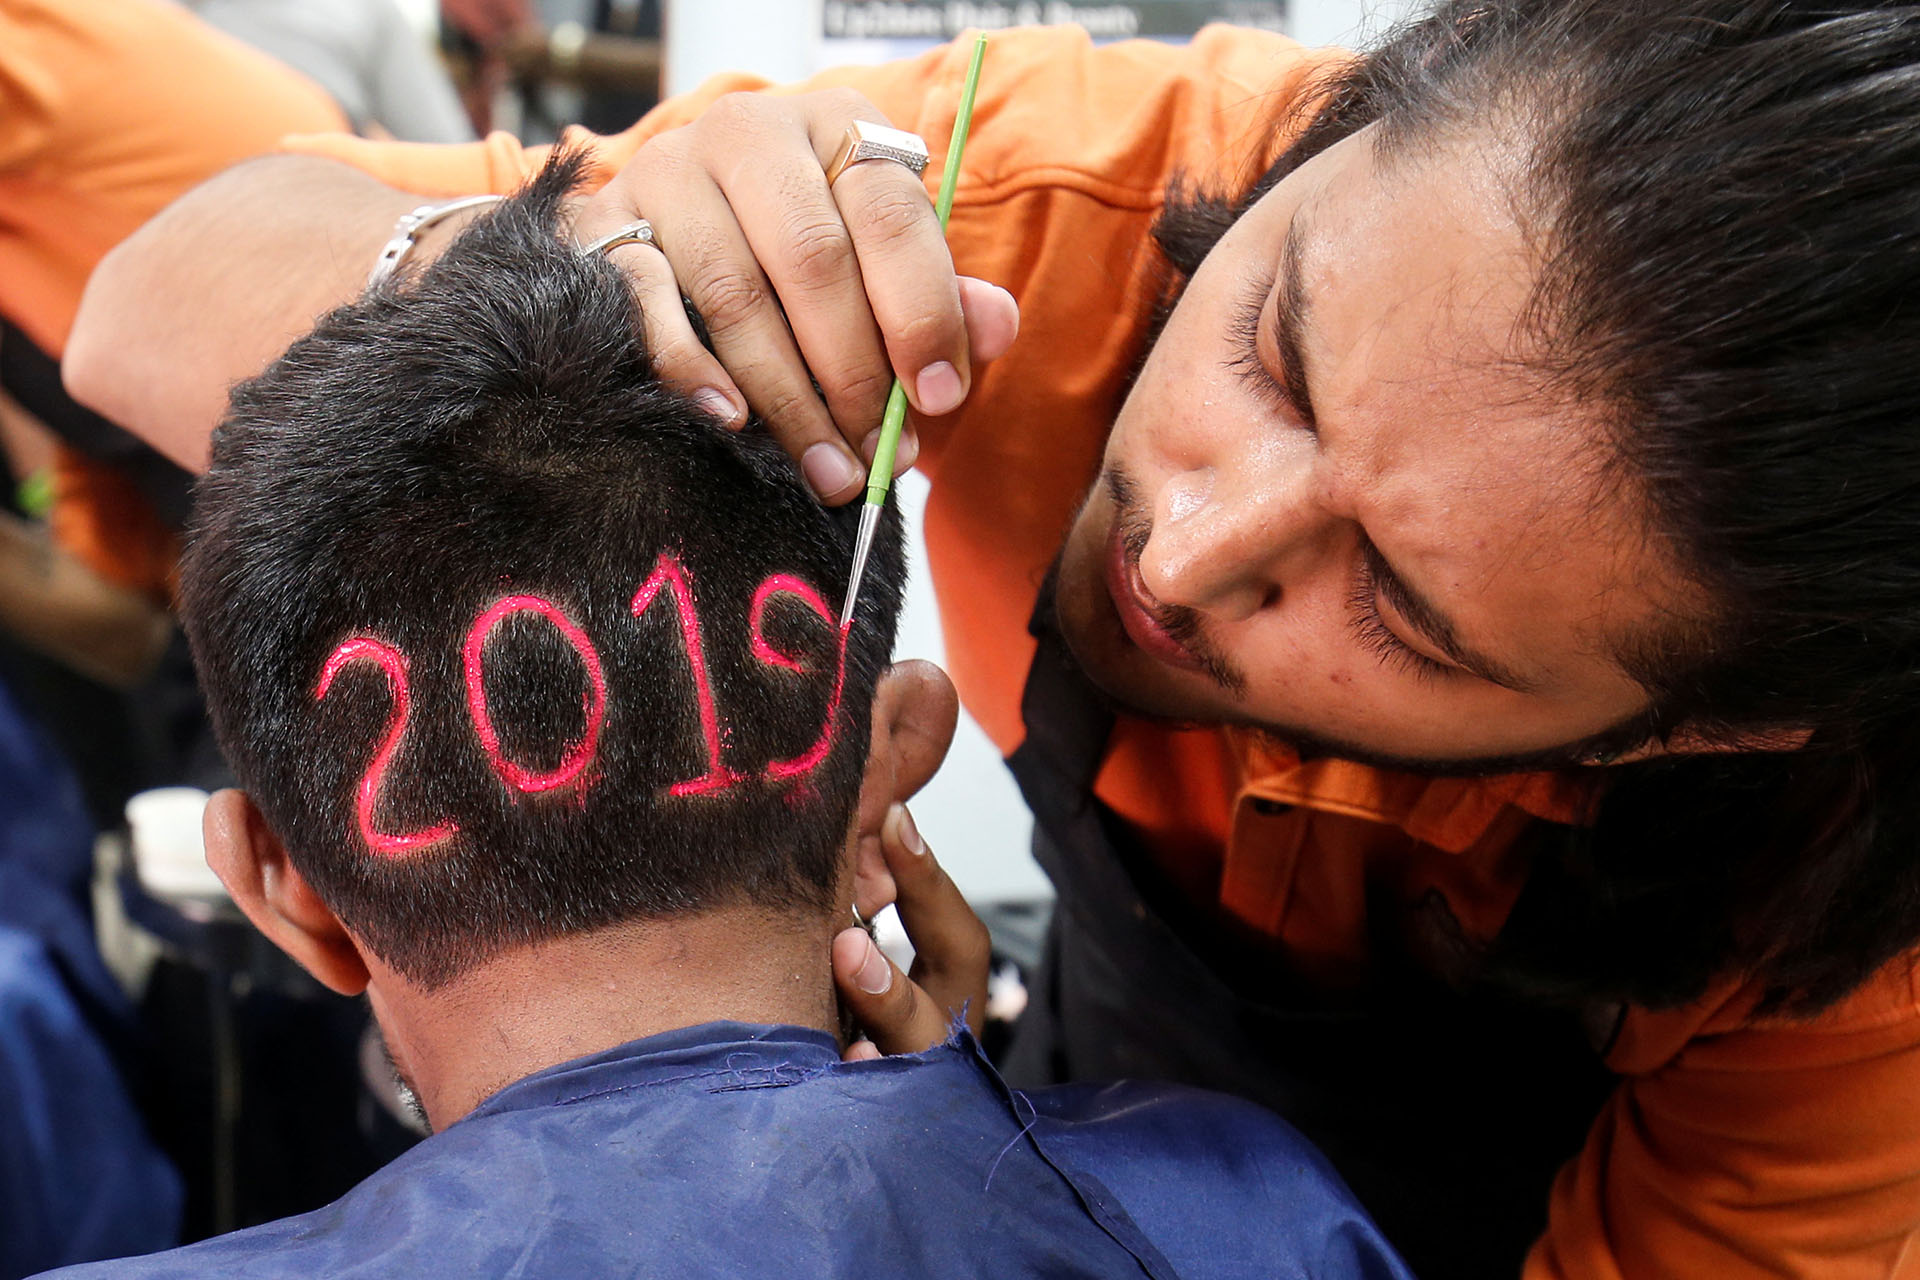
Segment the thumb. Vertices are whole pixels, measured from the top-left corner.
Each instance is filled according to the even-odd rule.
[[[949,1015],[892,963],[863,929],[849,928],[836,936],[831,947],[832,969],[841,998],[874,1047],[884,1054],[917,1053],[946,1041],[949,1030]]]

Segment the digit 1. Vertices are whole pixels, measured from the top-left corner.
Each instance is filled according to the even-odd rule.
[[[604,717],[606,688],[599,656],[585,633],[551,602],[532,594],[503,597],[484,612],[472,624],[463,647],[463,665],[469,710],[490,766],[505,783],[528,795],[553,790],[571,783],[592,763]],[[555,769],[540,773],[506,758],[492,718],[483,679],[485,643],[494,628],[510,616],[523,612],[533,612],[551,623],[579,656],[587,672],[588,688],[582,699],[586,727],[579,741],[570,746]]]
[[[671,785],[669,792],[676,796],[701,794],[729,787],[739,782],[741,777],[725,766],[720,755],[725,734],[720,724],[705,659],[696,604],[689,575],[675,554],[662,552],[653,571],[634,595],[630,612],[638,620],[665,587],[671,594],[695,686],[708,767],[705,774]]]
[[[392,692],[394,705],[384,736],[357,787],[355,808],[359,833],[369,849],[380,855],[399,856],[422,850],[454,835],[460,828],[450,821],[411,833],[389,833],[378,830],[374,823],[375,811],[386,774],[402,740],[410,713],[410,695],[407,658],[394,647],[371,637],[357,637],[344,641],[332,651],[324,666],[315,695],[317,702],[325,699],[339,674],[350,662],[373,661],[384,674]]]
[[[780,573],[769,576],[757,588],[749,616],[753,652],[762,662],[798,672],[805,669],[798,660],[773,648],[765,638],[762,623],[765,607],[775,595],[788,594],[801,600],[836,632],[836,660],[834,681],[821,731],[815,743],[804,753],[792,759],[770,763],[766,771],[768,778],[783,780],[810,772],[825,760],[830,751],[844,684],[848,630],[836,627],[834,613],[815,589],[805,581],[791,574]]]

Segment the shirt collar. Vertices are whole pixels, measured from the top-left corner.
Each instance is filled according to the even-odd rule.
[[[1479,843],[1505,808],[1512,806],[1536,818],[1564,824],[1580,823],[1596,796],[1596,782],[1571,771],[1519,773],[1473,778],[1433,777],[1382,769],[1333,758],[1302,760],[1292,749],[1254,734],[1238,731],[1233,734],[1242,772],[1241,794],[1397,826],[1415,839],[1448,852],[1463,853]]]
[[[756,1088],[796,1083],[833,1067],[841,1060],[835,1039],[822,1031],[796,1026],[717,1022],[664,1032],[553,1066],[510,1084],[485,1100],[461,1122],[494,1114],[575,1103],[606,1094],[670,1083],[706,1080],[709,1088]]]

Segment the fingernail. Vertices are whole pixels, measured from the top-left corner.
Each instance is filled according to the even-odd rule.
[[[899,812],[898,829],[901,842],[906,849],[917,856],[924,856],[928,850],[909,811],[902,805],[893,806]]]
[[[919,448],[917,433],[910,427],[906,427],[903,431],[897,446],[894,468],[895,478],[909,470],[917,459]]]
[[[694,404],[703,411],[725,423],[731,423],[739,415],[735,403],[726,395],[715,387],[703,387],[693,395]]]
[[[938,415],[951,411],[961,403],[964,393],[960,377],[951,362],[939,361],[922,369],[916,378],[917,400],[923,413]]]
[[[810,447],[802,454],[801,471],[809,484],[822,499],[836,496],[857,480],[860,471],[839,447],[823,442]]]
[[[863,991],[872,995],[884,994],[891,987],[892,969],[876,945],[870,939],[867,943],[867,956],[855,978],[856,985]]]

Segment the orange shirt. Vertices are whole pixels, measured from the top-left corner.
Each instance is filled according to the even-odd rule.
[[[1022,304],[1023,332],[1011,352],[982,373],[963,411],[918,425],[931,487],[926,532],[953,673],[967,706],[1004,751],[1020,741],[1019,698],[1034,646],[1025,630],[1040,580],[1091,477],[1129,369],[1141,351],[1152,276],[1148,230],[1171,173],[1250,175],[1275,143],[1271,124],[1327,59],[1275,36],[1212,27],[1184,49],[1140,41],[1097,49],[1069,28],[1000,34],[987,65],[948,236],[958,268],[1009,287]],[[1703,1002],[1671,1013],[1630,1010],[1606,1060],[1623,1080],[1551,1192],[1550,1225],[1525,1266],[1529,1280],[1593,1280],[1769,1276],[1886,1277],[1920,1271],[1920,1142],[1920,1002],[1904,962],[1816,1021],[1752,1020],[1753,994],[1732,981]],[[1280,941],[1305,968],[1337,983],[1365,965],[1365,911],[1384,886],[1408,904],[1437,889],[1470,933],[1490,937],[1505,919],[1520,885],[1507,851],[1527,823],[1577,813],[1581,789],[1556,775],[1434,781],[1331,760],[1305,763],[1232,731],[1167,729],[1122,719],[1095,789],[1135,824],[1182,883]],[[295,145],[344,159],[402,187],[437,196],[512,189],[544,156],[499,135],[460,149],[317,139]],[[951,46],[897,65],[826,72],[804,87],[851,84],[940,155],[950,134],[966,53]],[[722,91],[766,87],[747,77],[723,77],[598,144],[605,175],[654,133],[690,119]]]
[[[56,358],[62,353],[88,274],[111,248],[187,189],[243,158],[264,152],[286,133],[343,128],[345,119],[320,89],[276,62],[221,34],[166,0],[0,0],[0,311],[39,347]],[[56,535],[99,573],[134,589],[156,590],[172,569],[172,543],[139,494],[117,474],[67,451],[59,469],[54,520]]]

